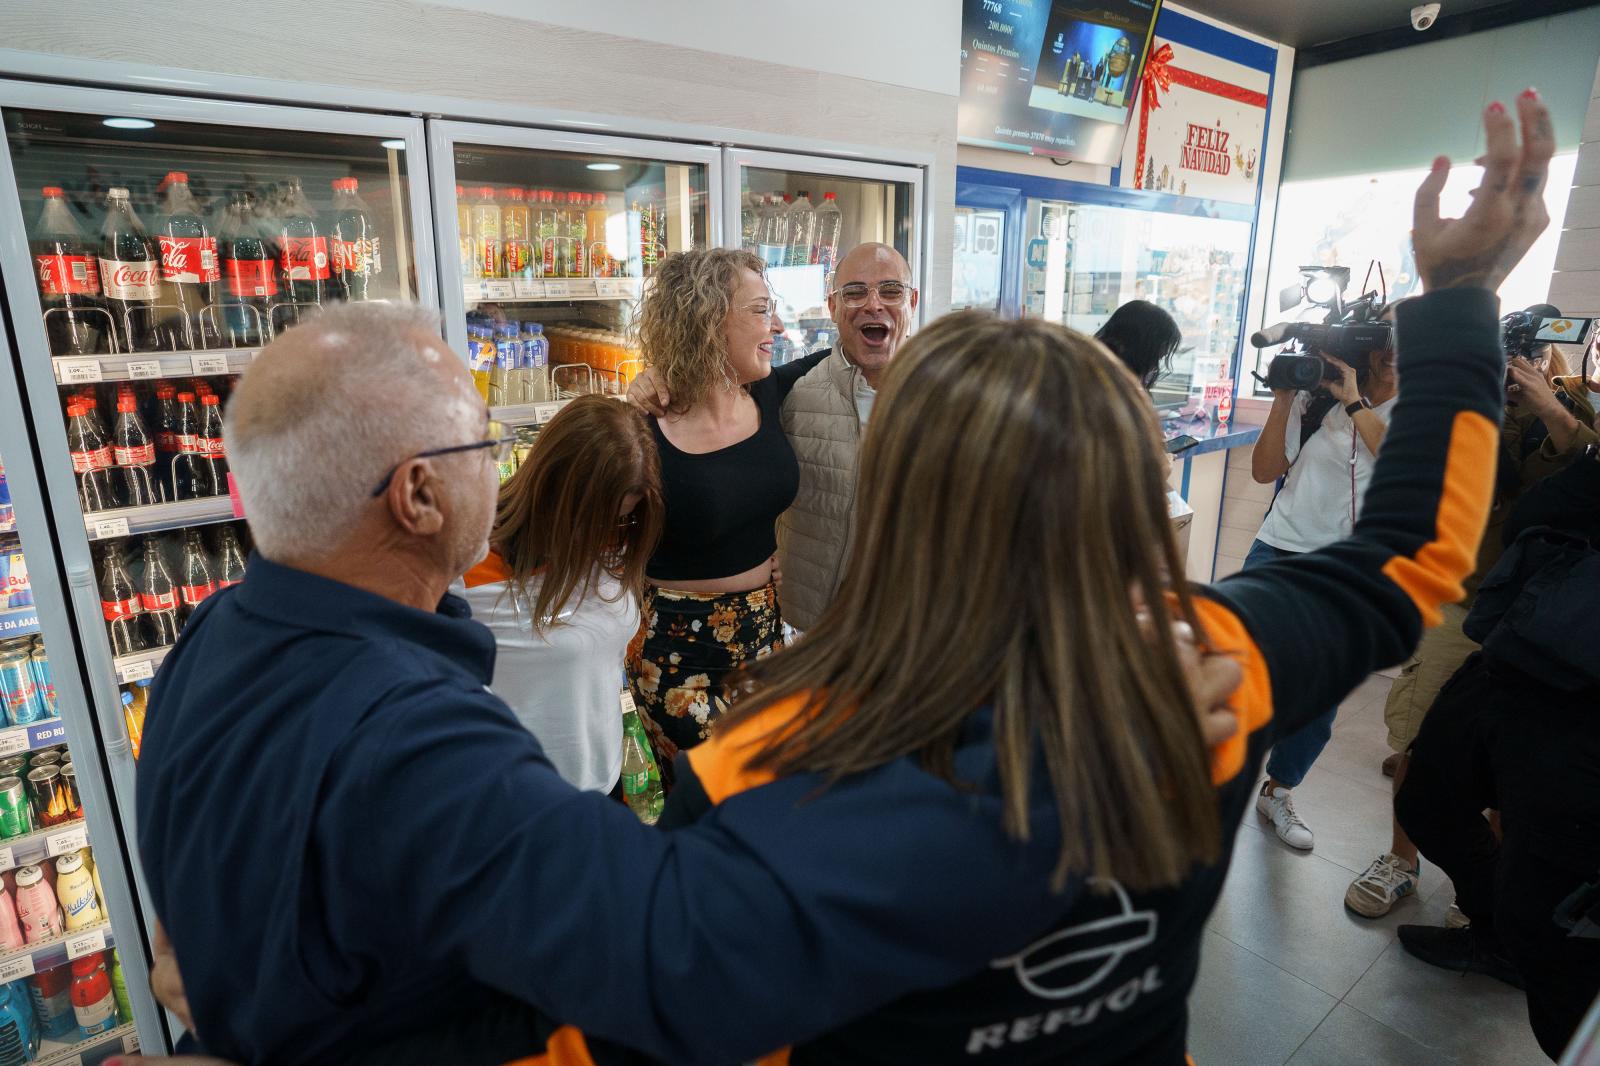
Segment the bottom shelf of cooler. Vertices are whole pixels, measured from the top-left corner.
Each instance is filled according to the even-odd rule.
[[[42,1041],[31,1066],[92,1066],[113,1055],[132,1054],[139,1051],[140,1045],[135,1025],[129,1023],[93,1037],[70,1043],[49,1039]]]

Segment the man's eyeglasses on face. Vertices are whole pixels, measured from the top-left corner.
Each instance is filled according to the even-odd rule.
[[[888,281],[872,286],[861,283],[852,283],[833,290],[847,308],[860,308],[868,303],[871,293],[875,291],[880,302],[886,306],[898,306],[905,302],[911,287],[901,282]]]
[[[389,487],[395,474],[404,463],[414,460],[482,449],[492,449],[491,458],[497,465],[505,463],[510,457],[516,438],[510,427],[496,421],[489,421],[486,425],[484,438],[472,443],[426,450],[409,456],[390,468],[383,479],[371,494],[372,499],[381,496]]]

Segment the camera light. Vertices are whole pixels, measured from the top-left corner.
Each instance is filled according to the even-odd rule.
[[[1308,279],[1305,288],[1306,299],[1313,304],[1324,306],[1331,305],[1337,298],[1341,290],[1338,284],[1331,278],[1323,276]]]

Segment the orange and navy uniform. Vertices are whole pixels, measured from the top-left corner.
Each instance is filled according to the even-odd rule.
[[[1203,928],[1222,890],[1234,837],[1225,831],[1224,855],[1171,889],[1144,893],[1076,878],[1053,902],[1053,914],[1016,942],[993,942],[988,960],[957,981],[923,980],[914,967],[918,942],[961,940],[967,923],[951,923],[942,898],[976,877],[991,884],[993,911],[1038,912],[1038,864],[1060,840],[1053,801],[1041,783],[1031,845],[1016,844],[1010,869],[973,869],[973,856],[1004,847],[987,709],[972,716],[957,755],[956,776],[982,785],[976,794],[958,792],[907,758],[828,786],[812,775],[778,778],[745,766],[751,746],[798,714],[803,699],[769,709],[688,753],[664,823],[713,822],[777,865],[789,851],[815,849],[818,834],[849,833],[881,844],[882,854],[793,883],[790,890],[833,897],[898,900],[905,916],[902,928],[876,930],[866,944],[838,944],[819,926],[817,952],[835,953],[842,973],[858,952],[896,950],[906,953],[905,989],[842,1025],[808,1026],[806,1003],[795,1002],[796,1043],[771,1057],[790,1066],[911,1062],[1180,1064],[1185,1062],[1186,998],[1196,976]],[[1210,645],[1240,660],[1246,676],[1233,701],[1242,729],[1213,753],[1213,774],[1223,827],[1240,822],[1269,746],[1337,702],[1373,670],[1402,661],[1445,603],[1461,599],[1490,506],[1503,384],[1495,296],[1482,290],[1446,290],[1399,305],[1397,328],[1403,389],[1353,537],[1325,549],[1245,572],[1197,590],[1197,610]]]

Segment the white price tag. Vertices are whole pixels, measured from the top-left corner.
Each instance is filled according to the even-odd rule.
[[[122,1045],[124,1053],[129,1054],[137,1053],[140,1049],[140,1044],[137,1032],[131,1032],[124,1035],[122,1039]]]
[[[508,300],[516,298],[514,282],[509,279],[493,279],[485,282],[485,290],[488,298],[494,300]]]
[[[90,539],[104,539],[124,537],[129,536],[129,524],[126,517],[94,520]]]
[[[68,384],[98,383],[104,380],[99,360],[94,358],[68,358],[55,360],[59,383]]]
[[[568,282],[570,296],[576,298],[594,297],[598,294],[597,281],[593,279],[578,279]]]
[[[24,728],[15,728],[0,732],[0,757],[7,756],[28,750],[28,730]]]
[[[553,299],[563,299],[571,297],[573,293],[572,286],[576,283],[565,280],[546,280],[544,284],[546,297]]]
[[[596,285],[597,295],[601,298],[621,298],[627,295],[625,284],[615,279],[596,279]]]
[[[154,664],[151,660],[145,659],[118,665],[117,674],[120,683],[131,683],[141,680],[153,678],[154,672]]]
[[[127,374],[130,379],[154,379],[163,377],[161,363],[155,360],[143,360],[127,362]]]
[[[26,954],[16,958],[0,962],[0,984],[36,974],[35,965],[31,954]]]
[[[14,848],[8,848],[0,849],[0,871],[9,870],[15,868],[17,864],[15,859]]]
[[[463,297],[466,302],[470,303],[474,303],[482,300],[485,296],[483,287],[481,282],[476,281],[465,281],[463,284]]]
[[[565,405],[566,401],[549,401],[534,404],[534,424],[542,425],[550,421]]]
[[[73,827],[56,832],[46,838],[46,850],[49,857],[54,857],[82,850],[88,843],[86,827],[81,823]]]
[[[191,356],[191,362],[192,372],[197,375],[208,375],[227,374],[229,370],[227,357],[223,355],[204,355],[196,354]]]
[[[546,284],[543,280],[527,279],[514,279],[513,285],[516,299],[540,299],[546,295]]]
[[[635,702],[630,690],[622,690],[620,698],[621,709],[624,715],[635,712],[636,708]]]
[[[68,959],[73,960],[98,951],[103,951],[106,946],[106,937],[104,928],[99,928],[68,938],[66,942],[66,950]]]

